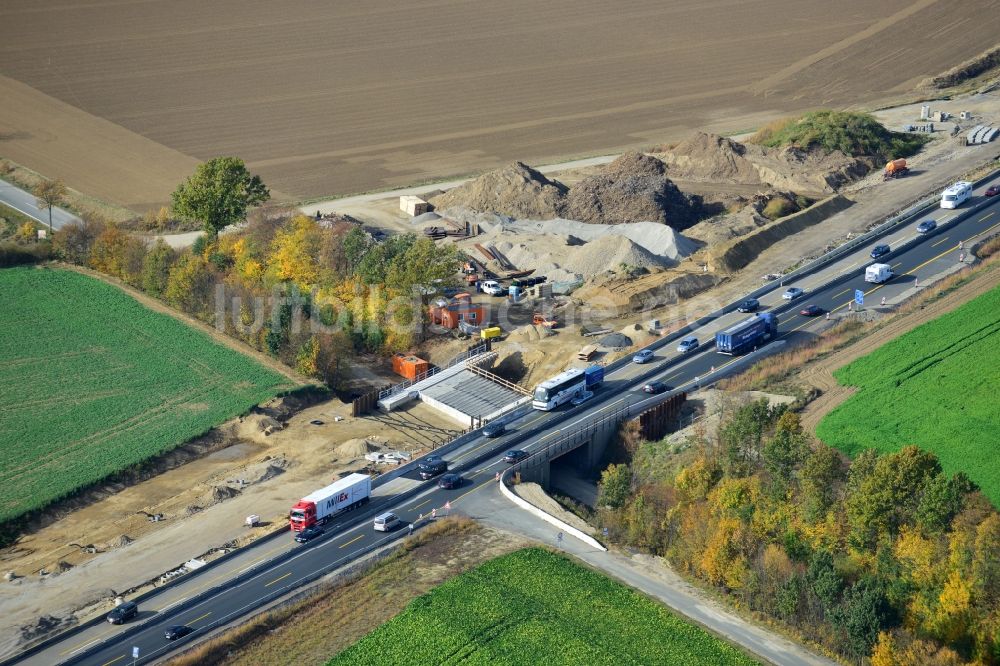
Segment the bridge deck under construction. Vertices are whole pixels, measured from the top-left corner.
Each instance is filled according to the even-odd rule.
[[[426,402],[437,403],[462,414],[471,419],[488,419],[520,402],[526,400],[527,396],[484,377],[466,368],[436,384],[421,391],[419,396]]]

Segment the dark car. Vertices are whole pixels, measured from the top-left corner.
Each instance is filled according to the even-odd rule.
[[[494,438],[506,433],[506,423],[494,421],[486,425],[482,430],[483,435],[488,438]]]
[[[452,473],[448,473],[441,477],[438,482],[438,487],[444,489],[454,489],[460,487],[463,481],[462,477],[458,474]]]
[[[995,185],[988,188],[985,192],[985,196],[990,197],[1000,194],[1000,185]]]
[[[137,603],[131,601],[127,601],[115,607],[107,616],[107,621],[112,624],[122,624],[127,621],[136,617],[138,611],[138,607]]]
[[[645,385],[642,390],[646,393],[653,394],[657,394],[671,390],[671,387],[665,383],[660,381],[654,381]]]
[[[312,525],[299,532],[294,538],[297,543],[306,543],[324,534],[324,530],[316,525]]]
[[[168,640],[175,640],[187,635],[195,631],[192,627],[185,625],[174,625],[165,630],[165,638]]]
[[[511,450],[506,452],[503,458],[503,461],[510,464],[516,463],[527,458],[530,454],[526,451],[522,450]]]
[[[923,234],[928,233],[932,231],[936,228],[936,221],[932,219],[929,219],[922,222],[916,227],[916,231]]]
[[[811,317],[821,315],[824,311],[822,308],[816,305],[808,305],[800,310],[800,315]]]
[[[437,457],[429,462],[425,460],[418,465],[418,470],[420,478],[424,480],[429,480],[447,471],[447,463],[443,460]]]
[[[871,259],[877,259],[889,253],[890,253],[891,249],[889,245],[885,244],[881,244],[873,247],[870,253]]]
[[[309,421],[310,424],[316,426],[324,425],[323,421],[318,419],[314,419]]]
[[[760,304],[758,299],[752,298],[743,301],[737,308],[738,312],[745,313],[755,312],[759,307]]]

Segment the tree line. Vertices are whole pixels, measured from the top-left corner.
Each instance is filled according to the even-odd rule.
[[[666,449],[665,443],[640,441],[632,429],[622,434],[629,454],[626,462],[610,465],[601,476],[597,518],[615,540],[664,556],[678,569],[720,589],[741,606],[787,624],[803,636],[852,661],[882,666],[1000,664],[1000,515],[963,473],[946,474],[935,456],[912,445],[883,456],[869,449],[850,462],[830,446],[810,445],[795,413],[760,400],[734,409],[713,438],[700,434],[688,440],[683,456]]]
[[[356,354],[406,350],[419,340],[429,286],[449,284],[461,265],[459,254],[453,245],[439,245],[410,233],[378,241],[352,221],[340,220],[318,221],[289,208],[266,204],[270,192],[237,158],[217,158],[204,164],[172,194],[173,213],[203,221],[205,232],[191,247],[176,251],[164,242],[130,234],[115,223],[85,214],[81,224],[68,225],[52,234],[51,251],[54,257],[108,274],[184,312],[219,327],[232,336],[335,388],[347,377],[348,360]],[[229,226],[246,221],[239,229]]]

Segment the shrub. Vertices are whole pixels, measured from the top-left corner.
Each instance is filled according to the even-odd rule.
[[[770,124],[761,129],[751,138],[751,142],[770,147],[794,146],[805,150],[818,149],[828,153],[838,150],[848,155],[858,157],[863,156],[886,160],[914,155],[930,138],[916,134],[890,131],[869,114],[826,110],[808,113],[797,119],[787,119]]]

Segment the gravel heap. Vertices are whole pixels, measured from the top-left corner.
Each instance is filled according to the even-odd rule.
[[[599,346],[609,349],[623,349],[632,346],[633,342],[631,338],[621,333],[612,333],[603,337],[599,342]]]
[[[571,189],[567,200],[566,213],[569,218],[595,224],[620,224],[646,221],[667,224],[678,230],[693,223],[700,200],[685,196],[666,175],[666,166],[658,159],[633,151],[624,154],[608,165],[601,173],[585,179]]]
[[[430,200],[436,209],[467,208],[482,212],[492,212],[516,218],[543,218],[558,217],[564,206],[564,200],[567,189],[562,183],[550,180],[539,172],[520,162],[515,162],[505,167],[494,170]]]

